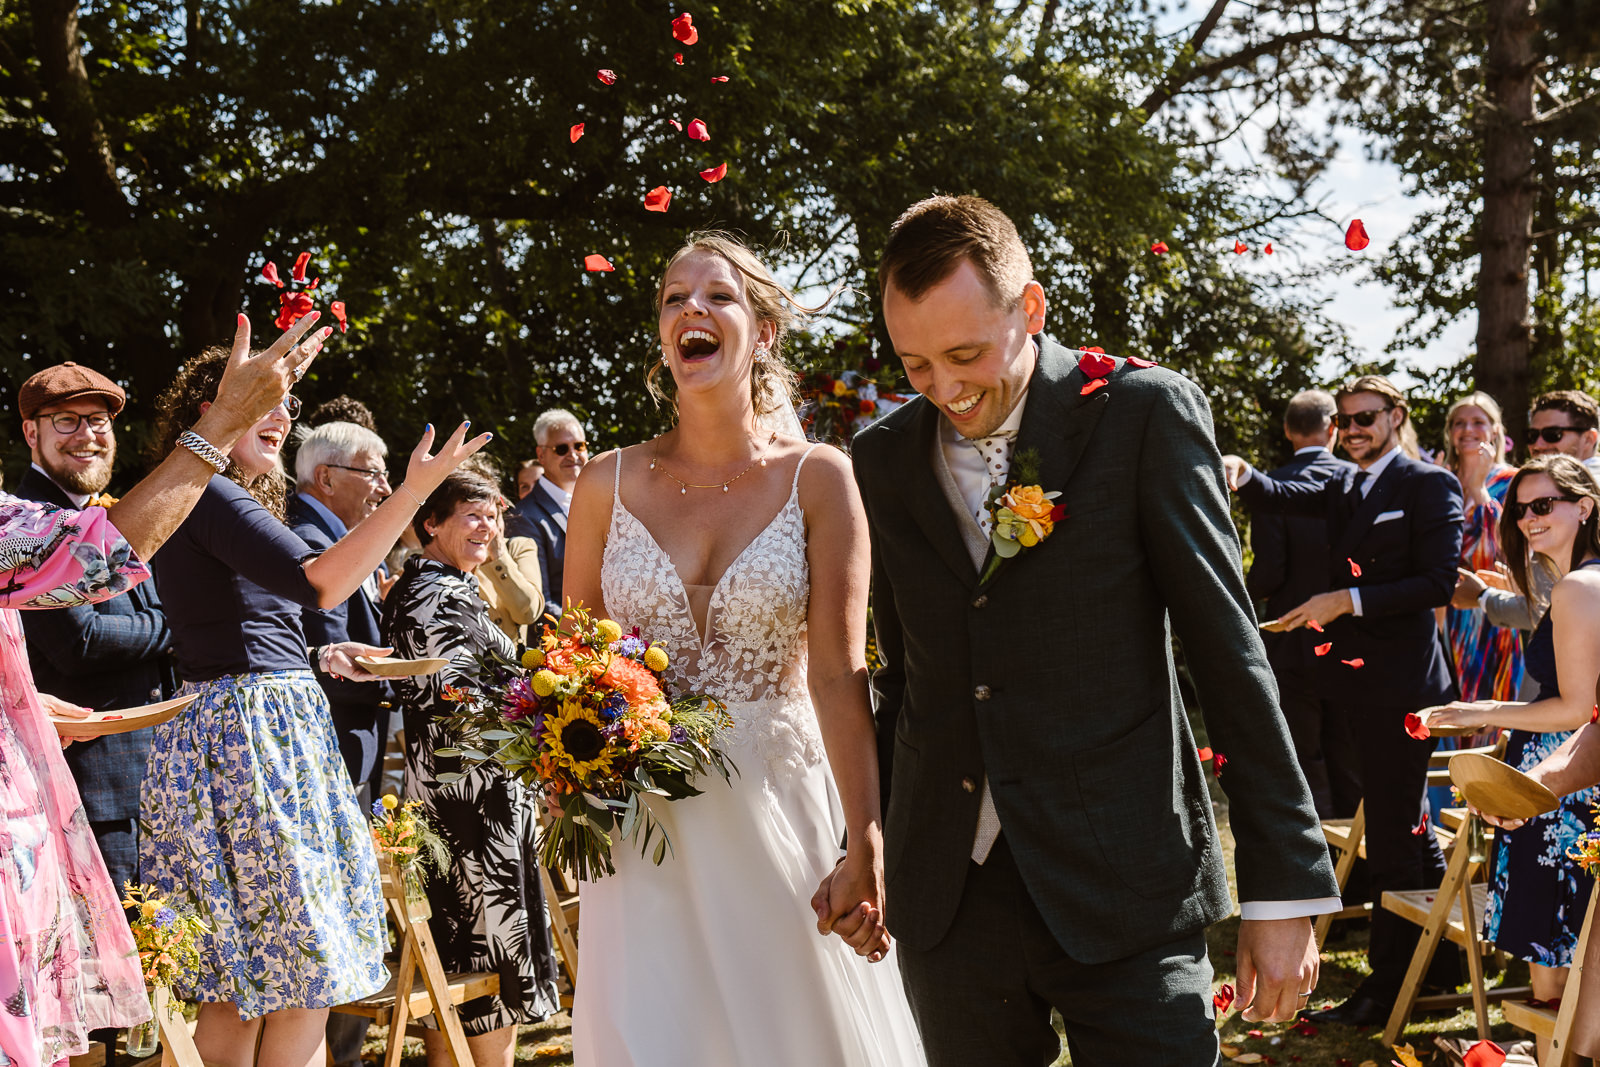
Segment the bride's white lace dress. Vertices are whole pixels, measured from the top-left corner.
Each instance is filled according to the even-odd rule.
[[[587,1067],[712,1067],[716,1065],[922,1065],[925,1061],[893,956],[871,965],[835,936],[820,937],[808,901],[838,856],[844,823],[806,683],[806,623],[810,581],[797,469],[788,502],[710,590],[686,588],[667,555],[616,492],[600,576],[605,608],[625,630],[634,626],[673,649],[676,685],[723,697],[736,724],[725,745],[740,771],[730,788],[714,778],[701,796],[656,807],[674,850],[659,868],[621,841],[614,852],[617,874],[581,886],[582,918],[573,1037],[576,1062]]]

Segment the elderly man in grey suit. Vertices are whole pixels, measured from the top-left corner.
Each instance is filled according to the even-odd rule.
[[[913,206],[894,224],[879,268],[886,325],[918,398],[857,436],[853,456],[873,541],[873,611],[882,666],[873,678],[886,782],[884,914],[932,1064],[1051,1064],[1060,1052],[1050,1008],[1061,1011],[1074,1065],[1211,1065],[1218,1055],[1204,928],[1232,911],[1202,764],[1179,697],[1170,636],[1181,637],[1229,798],[1244,916],[1236,960],[1247,1019],[1290,1019],[1315,987],[1318,960],[1309,915],[1338,909],[1337,889],[1307,788],[1296,762],[1245,586],[1209,413],[1199,389],[1175,373],[1106,356],[1072,353],[1042,337],[1046,300],[1013,223],[993,205],[973,197],[936,197]],[[1053,520],[997,553],[992,544],[991,488],[1059,491]],[[847,931],[860,911],[845,904],[818,922]]]

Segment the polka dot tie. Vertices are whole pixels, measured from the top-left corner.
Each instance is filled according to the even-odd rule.
[[[1004,432],[983,437],[975,438],[970,442],[984,460],[989,476],[991,485],[1004,485],[1008,476],[1015,434],[1011,432]],[[987,494],[977,510],[975,517],[980,528],[986,537],[991,533],[992,525],[991,518],[987,505]]]

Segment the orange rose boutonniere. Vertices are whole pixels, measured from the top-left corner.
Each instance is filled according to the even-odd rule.
[[[991,522],[991,538],[994,554],[982,577],[986,581],[998,568],[1001,562],[1037,545],[1054,533],[1055,524],[1066,517],[1064,507],[1055,503],[1061,492],[1046,492],[1040,485],[1013,483],[991,489],[988,505]],[[1037,457],[1029,453],[1019,453],[1012,466],[1024,480],[1030,483],[1037,475]]]

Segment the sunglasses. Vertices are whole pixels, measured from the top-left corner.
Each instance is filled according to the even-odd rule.
[[[587,443],[583,441],[569,443],[563,443],[549,446],[545,446],[557,456],[564,456],[568,454],[569,450],[576,450],[578,453],[587,454]]]
[[[1341,413],[1336,415],[1334,420],[1337,427],[1342,430],[1350,427],[1352,423],[1363,428],[1368,428],[1372,426],[1380,415],[1394,409],[1392,404],[1379,409],[1348,414]]]
[[[280,403],[286,414],[291,421],[299,417],[302,406],[300,399],[292,394],[287,394]]]
[[[1509,511],[1514,521],[1520,521],[1530,510],[1535,516],[1545,517],[1551,513],[1555,504],[1559,502],[1576,502],[1575,498],[1568,496],[1547,496],[1524,502],[1514,502],[1509,505]]]
[[[1568,433],[1583,432],[1580,428],[1569,426],[1549,426],[1538,429],[1529,427],[1524,433],[1524,444],[1530,446],[1541,440],[1548,444],[1556,444]]]

